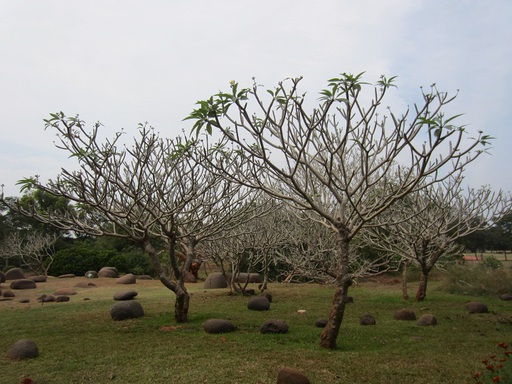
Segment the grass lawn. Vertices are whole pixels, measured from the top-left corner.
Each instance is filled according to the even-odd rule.
[[[136,285],[116,285],[113,279],[87,279],[96,284],[97,288],[74,288],[79,293],[71,297],[71,302],[39,304],[35,298],[44,293],[53,293],[57,288],[72,287],[86,278],[50,279],[33,290],[17,291],[14,301],[0,301],[0,383],[11,384],[20,383],[23,377],[30,377],[38,384],[81,383],[215,383],[243,384],[275,383],[280,366],[290,366],[303,371],[313,383],[438,383],[465,383],[474,371],[482,368],[481,360],[496,350],[498,342],[512,343],[512,302],[501,301],[496,297],[475,297],[452,295],[437,290],[435,283],[430,287],[426,302],[402,301],[399,284],[392,280],[370,281],[356,285],[349,291],[355,302],[348,305],[338,339],[339,349],[334,351],[319,348],[320,329],[314,326],[316,318],[327,317],[333,292],[332,287],[317,285],[271,285],[268,292],[273,295],[270,311],[258,312],[247,310],[247,297],[229,296],[227,290],[204,290],[201,283],[187,285],[192,296],[188,324],[176,324],[172,316],[174,295],[157,281],[138,280]],[[114,293],[124,290],[137,290],[137,299],[145,309],[145,317],[133,320],[113,321],[110,316]],[[22,361],[11,361],[4,356],[11,345],[21,338],[33,339],[39,347],[39,357]],[[413,323],[393,320],[394,311],[402,308],[414,309],[418,317],[425,312],[437,316],[438,326],[422,327]],[[220,335],[211,335],[203,331],[202,324],[209,318],[230,319],[238,328],[236,332]],[[259,333],[259,326],[267,319],[282,319],[289,325],[289,333],[282,335],[264,335]],[[473,300],[484,301],[491,311],[487,314],[467,314],[463,304]],[[365,314],[372,314],[378,323],[374,326],[361,326],[358,319]],[[19,303],[21,298],[30,298],[30,303]],[[8,282],[1,285],[0,289],[8,288]],[[307,311],[299,315],[300,308]]]

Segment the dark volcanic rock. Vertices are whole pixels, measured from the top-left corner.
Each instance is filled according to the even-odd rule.
[[[277,384],[310,384],[309,379],[301,372],[295,369],[288,367],[282,367],[278,373]]]
[[[136,276],[130,273],[128,274],[127,274],[118,278],[115,283],[118,284],[135,284],[136,282]]]
[[[38,356],[38,348],[36,344],[33,340],[27,339],[21,339],[14,343],[8,351],[7,356],[11,359],[16,360],[20,360],[28,358],[33,358]]]
[[[214,272],[209,275],[208,276],[205,280],[203,286],[204,289],[215,289],[226,288],[228,287],[228,283],[226,278],[222,273],[218,272]]]
[[[417,324],[417,325],[424,326],[432,326],[437,325],[437,320],[435,316],[431,314],[424,314],[418,319]]]
[[[26,278],[21,268],[12,268],[5,272],[5,280],[17,280],[24,279]]]
[[[138,292],[134,291],[124,291],[120,292],[117,292],[113,297],[114,300],[117,301],[124,301],[133,300],[138,294]]]
[[[323,328],[327,325],[328,321],[328,319],[326,318],[320,318],[315,321],[315,326],[319,328]]]
[[[376,320],[373,316],[369,314],[366,314],[361,317],[359,322],[360,324],[365,326],[368,325],[376,325]]]
[[[33,289],[37,288],[36,284],[33,280],[29,279],[22,279],[18,280],[15,280],[10,284],[10,288],[13,289],[20,290],[29,289]]]
[[[472,301],[474,302],[469,302],[465,305],[465,309],[470,313],[488,313],[489,311],[487,305],[481,302],[480,302]]]
[[[394,319],[399,320],[408,321],[412,321],[416,320],[416,317],[415,312],[409,309],[401,309],[397,311],[396,311],[394,315]]]
[[[284,321],[280,320],[267,320],[261,325],[260,329],[260,333],[265,334],[271,333],[272,334],[282,334],[287,333],[289,328],[288,326]]]
[[[131,300],[133,301],[119,301],[112,307],[110,312],[112,319],[117,320],[123,320],[127,319],[138,318],[144,316],[144,312],[143,308],[139,302]]]
[[[249,300],[247,305],[248,309],[253,310],[262,311],[269,310],[270,308],[270,302],[266,297],[262,296],[256,296],[258,297],[254,297]]]
[[[220,319],[208,319],[203,325],[203,329],[208,333],[212,334],[227,333],[232,332],[236,330],[236,328],[232,322],[228,320]]]
[[[102,267],[98,273],[98,277],[109,278],[117,278],[119,275],[116,267]]]

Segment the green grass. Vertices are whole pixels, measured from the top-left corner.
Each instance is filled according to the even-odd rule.
[[[315,285],[271,285],[269,291],[274,296],[270,311],[257,312],[246,309],[247,297],[229,296],[226,290],[203,290],[200,284],[189,285],[192,294],[189,324],[176,324],[172,317],[174,297],[157,281],[141,281],[128,288],[139,291],[137,299],[143,306],[146,314],[143,318],[118,322],[110,318],[113,293],[126,288],[109,284],[97,288],[83,289],[67,303],[22,304],[17,301],[0,302],[0,345],[2,352],[0,383],[19,383],[23,377],[29,376],[38,384],[83,383],[234,383],[242,384],[275,383],[279,368],[284,365],[294,367],[306,373],[312,383],[464,383],[481,364],[481,359],[493,351],[498,341],[512,343],[512,303],[500,301],[497,297],[470,297],[442,293],[432,284],[426,302],[402,301],[399,286],[367,283],[354,286],[349,294],[354,297],[354,303],[348,305],[338,339],[339,349],[334,351],[323,350],[318,346],[321,330],[313,325],[318,317],[327,317],[333,292],[332,287]],[[22,361],[12,361],[4,357],[11,344],[22,338],[32,338],[39,346],[40,357]],[[418,316],[425,312],[435,314],[439,324],[434,327],[420,327],[414,322],[400,322],[393,319],[394,310],[406,307],[413,309]],[[237,332],[221,335],[206,334],[201,327],[204,321],[212,317],[230,319],[238,328]],[[263,335],[259,333],[259,326],[267,319],[282,319],[291,327],[286,335]],[[473,300],[485,301],[491,310],[489,314],[468,315],[464,310],[464,303]],[[372,314],[377,320],[377,326],[359,326],[359,317],[367,313]],[[52,292],[51,282],[39,284],[38,293]],[[297,314],[298,309],[305,309],[307,313]],[[175,327],[165,331],[161,327]]]

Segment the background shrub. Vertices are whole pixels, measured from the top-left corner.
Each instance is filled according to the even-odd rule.
[[[512,292],[512,273],[504,268],[498,269],[492,269],[485,266],[480,266],[481,262],[477,267],[462,266],[458,265],[448,269],[448,273],[441,286],[441,289],[447,292],[457,294],[480,296],[478,295],[495,295]]]

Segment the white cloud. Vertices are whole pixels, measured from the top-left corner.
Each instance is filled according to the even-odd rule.
[[[89,124],[100,119],[111,133],[125,127],[132,133],[139,122],[147,121],[163,134],[173,135],[187,125],[182,120],[192,109],[196,100],[206,98],[233,79],[250,86],[252,76],[269,88],[287,76],[304,75],[303,87],[313,99],[329,78],[344,72],[367,72],[366,79],[374,83],[381,74],[398,75],[399,91],[394,91],[389,102],[400,107],[410,105],[420,97],[419,87],[436,81],[441,89],[453,92],[462,90],[452,110],[466,113],[463,119],[472,128],[481,128],[499,138],[491,156],[479,161],[470,178],[512,190],[511,180],[505,167],[512,159],[507,147],[511,139],[508,126],[511,80],[510,68],[512,28],[507,18],[512,12],[512,4],[505,0],[486,2],[384,0],[380,1],[319,0],[313,3],[305,0],[263,1],[224,0],[219,2],[204,1],[98,1],[76,2],[25,0],[25,2],[0,2],[0,63],[2,102],[0,121],[1,183],[6,184],[6,192],[16,194],[18,190],[11,187],[29,169],[17,166],[37,150],[38,158],[33,160],[34,173],[61,159],[52,144],[53,133],[43,131],[43,119],[51,112],[61,110],[71,115],[79,113]]]

